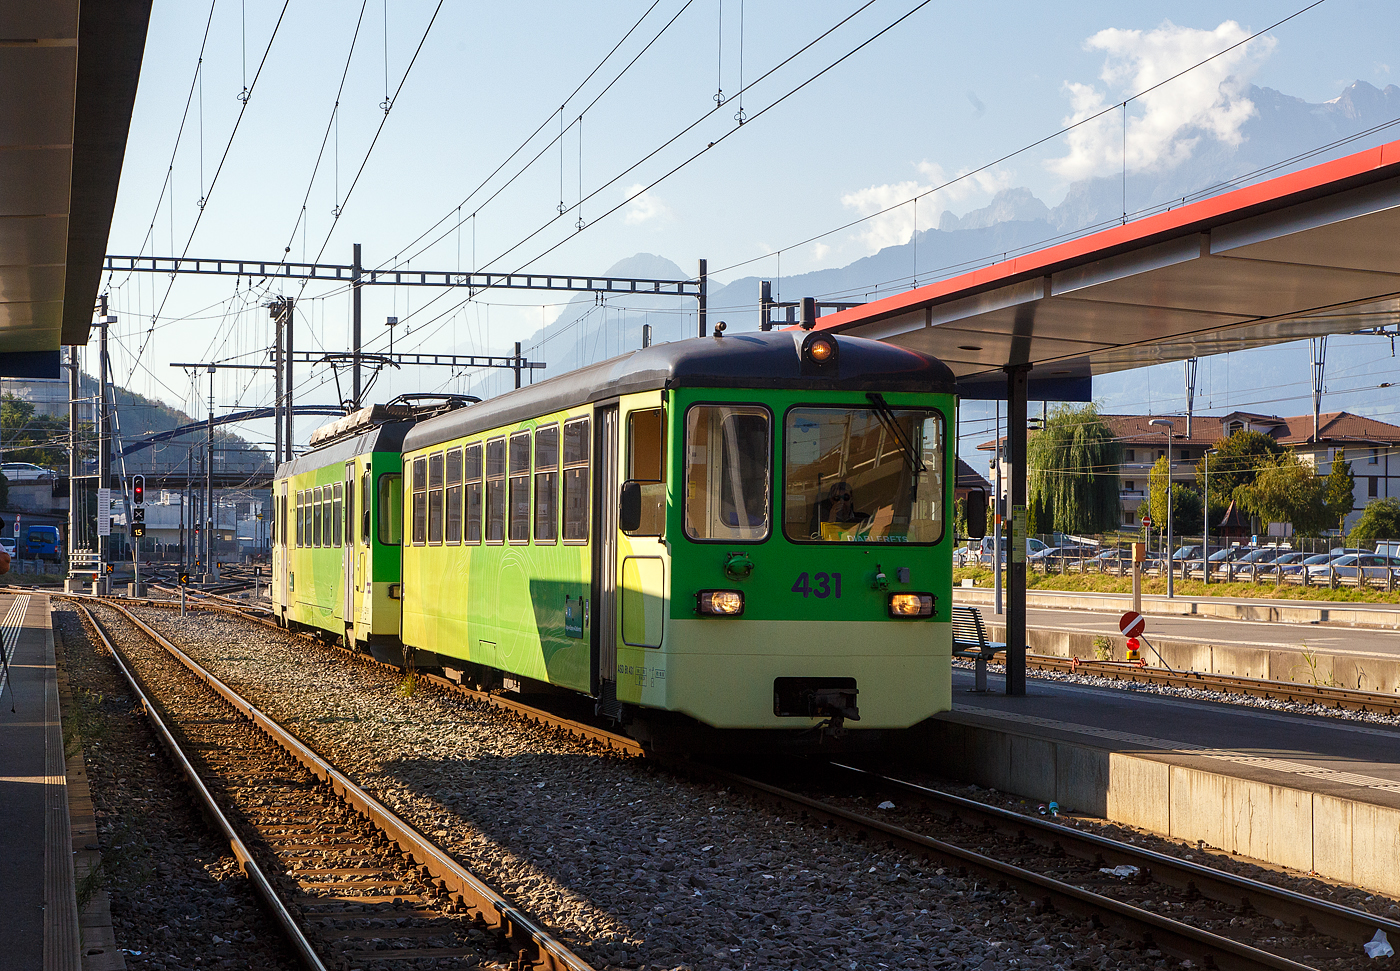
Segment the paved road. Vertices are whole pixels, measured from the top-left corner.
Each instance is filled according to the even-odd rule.
[[[1400,655],[1400,632],[1322,624],[1295,624],[1251,622],[1191,616],[1179,617],[1151,615],[1146,617],[1148,637],[1241,646],[1284,647],[1338,654]],[[1118,635],[1119,612],[1098,612],[1081,609],[1064,609],[1028,608],[1028,624],[1032,627],[1082,631],[1098,634]],[[1001,621],[985,606],[982,613],[991,623]]]

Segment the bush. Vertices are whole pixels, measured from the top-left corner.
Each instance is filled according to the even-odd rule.
[[[1400,539],[1400,499],[1392,498],[1372,500],[1364,508],[1360,517],[1348,536],[1347,545],[1355,547],[1372,546],[1377,540]]]

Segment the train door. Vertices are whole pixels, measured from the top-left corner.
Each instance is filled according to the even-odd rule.
[[[341,530],[343,571],[343,621],[347,634],[348,646],[353,648],[355,639],[354,629],[356,616],[355,603],[356,574],[355,565],[355,539],[357,520],[354,514],[356,487],[356,465],[353,461],[345,464],[343,489],[344,493],[343,521]]]
[[[289,528],[289,491],[290,479],[282,484],[275,515],[278,540],[275,549],[277,557],[275,581],[278,593],[276,603],[284,619],[288,602],[289,536],[292,532]]]
[[[596,607],[593,627],[595,667],[594,679],[601,714],[614,716],[620,713],[617,697],[617,646],[618,624],[617,596],[619,465],[619,414],[616,404],[598,408],[596,414],[595,530],[592,595]]]

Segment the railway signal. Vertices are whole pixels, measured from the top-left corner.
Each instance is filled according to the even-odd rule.
[[[1138,611],[1127,611],[1120,617],[1120,631],[1125,637],[1136,638],[1143,634],[1145,630],[1145,619]]]
[[[144,475],[138,474],[133,477],[132,494],[133,492],[133,503],[138,506],[144,505]]]

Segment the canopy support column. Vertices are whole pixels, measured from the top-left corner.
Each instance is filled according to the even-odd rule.
[[[1008,412],[1007,441],[1010,480],[1007,541],[1006,594],[1006,664],[1005,693],[1011,696],[1024,696],[1026,692],[1026,611],[1028,518],[1027,513],[1027,421],[1029,365],[1010,365],[1004,369],[1008,376]]]

